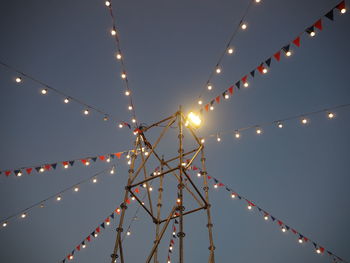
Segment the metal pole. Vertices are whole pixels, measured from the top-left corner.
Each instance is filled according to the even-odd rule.
[[[157,212],[157,217],[156,230],[155,243],[159,238],[159,232],[161,212],[162,203],[163,185],[163,181],[164,177],[163,174],[160,178],[158,191],[158,195]],[[154,256],[154,263],[159,263],[158,260],[158,247],[157,245]],[[160,167],[160,171],[161,175],[163,173],[164,161],[164,156],[162,156],[162,161]]]
[[[178,235],[179,239],[179,262],[182,263],[184,262],[184,258],[183,251],[184,247],[183,240],[185,236],[183,224],[183,213],[184,209],[183,202],[183,190],[184,186],[183,181],[183,165],[182,167],[183,161],[183,136],[182,109],[180,105],[179,111],[177,115],[178,120],[179,134],[178,136],[179,140],[179,151],[178,149],[179,157],[179,167],[180,165],[179,174],[179,182],[178,186],[179,192],[178,190],[179,197],[178,195],[179,201],[178,208],[180,216],[179,221],[179,226],[180,230],[177,235]]]

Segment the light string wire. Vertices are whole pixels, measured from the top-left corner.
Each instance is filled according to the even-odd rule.
[[[115,169],[115,165],[114,165],[109,168],[103,170],[97,173],[70,186],[42,200],[31,205],[26,208],[7,217],[0,220],[1,225],[4,227],[8,226],[7,225],[9,220],[20,215],[27,214],[25,213],[35,207],[37,207],[42,204],[43,204],[49,200],[59,196],[64,193],[75,188],[82,184],[87,182],[96,177],[107,172],[107,171],[111,171]],[[3,224],[7,223],[6,224],[6,225]]]
[[[257,207],[260,213],[262,212],[264,216],[265,217],[273,219],[273,221],[277,221],[278,223],[282,228],[283,232],[289,231],[291,229],[292,232],[299,235],[299,243],[301,243],[309,241],[313,243],[317,254],[322,254],[325,249],[329,255],[329,256],[333,257],[334,260],[339,260],[343,262],[349,263],[332,252],[326,249],[318,243],[302,234],[298,231],[286,224],[285,221],[282,221],[275,217],[270,213],[267,210],[263,209],[254,202],[253,201],[248,199],[237,192],[230,187],[225,184],[220,180],[212,176],[210,176],[209,180],[213,179],[215,183],[214,186],[215,190],[219,188],[219,186],[224,186],[227,191],[232,193],[231,194],[232,199],[236,197],[237,197],[241,200],[242,199],[246,201],[248,205],[248,210],[253,210],[253,207]],[[269,220],[267,219],[265,218],[265,220]]]
[[[280,60],[280,53],[285,52],[287,58],[292,55],[290,47],[293,44],[298,47],[300,47],[300,41],[301,36],[306,33],[312,38],[317,34],[315,28],[318,28],[320,32],[323,30],[322,19],[323,17],[327,17],[328,19],[332,21],[334,20],[333,15],[334,10],[338,8],[341,15],[346,13],[345,1],[343,0],[334,7],[324,15],[323,15],[311,26],[307,27],[299,33],[296,37],[281,48],[273,55],[269,57],[248,73],[229,88],[220,93],[218,96],[214,97],[206,104],[205,108],[208,113],[209,103],[211,107],[212,107],[216,100],[218,105],[220,102],[220,96],[223,95],[224,99],[230,98],[228,91],[232,96],[234,88],[240,89],[240,83],[243,82],[243,84],[248,84],[248,77],[250,74],[253,79],[256,71],[259,71],[264,76],[267,72],[267,68],[271,67],[272,58],[275,57],[278,63]],[[203,108],[202,106],[203,102],[199,99],[198,103],[201,107],[200,112],[203,112]],[[278,55],[278,59],[274,56]],[[295,43],[297,39],[299,42]],[[265,64],[267,67],[266,69]]]
[[[25,78],[29,79],[34,82],[45,88],[41,91],[46,90],[45,94],[41,94],[46,95],[47,90],[50,90],[59,95],[63,97],[64,97],[64,102],[66,103],[70,103],[68,102],[73,101],[85,107],[84,111],[89,110],[93,110],[98,113],[104,116],[103,120],[106,121],[110,119],[117,122],[118,123],[124,123],[124,121],[119,120],[114,116],[92,105],[88,104],[77,98],[69,95],[67,93],[63,92],[56,88],[20,70],[2,61],[0,61],[0,65],[20,75]],[[19,85],[22,81],[22,78],[17,78],[16,81]],[[89,112],[83,114],[89,115]]]
[[[255,0],[250,0],[248,5],[245,10],[239,22],[232,33],[226,45],[224,50],[222,51],[216,64],[212,71],[211,71],[207,80],[204,85],[203,89],[198,98],[200,100],[202,97],[204,93],[204,92],[207,88],[208,84],[210,84],[213,77],[215,73],[215,71],[222,63],[224,57],[230,47],[240,28],[248,13],[249,12],[253,2],[258,2]],[[235,52],[232,48],[232,52],[234,53]]]
[[[136,128],[138,122],[136,116],[136,112],[132,97],[133,93],[130,89],[129,84],[128,75],[126,69],[124,57],[124,53],[122,53],[120,37],[119,36],[119,31],[117,30],[116,23],[116,18],[114,14],[113,9],[112,0],[106,0],[105,4],[109,11],[110,17],[111,15],[112,24],[111,35],[114,37],[115,41],[115,45],[117,52],[116,57],[117,55],[117,60],[121,61],[120,62],[122,73],[121,72],[121,77],[124,81],[125,89],[125,95],[129,97],[129,107],[131,107],[132,117],[132,122]]]
[[[284,122],[294,120],[300,119],[303,125],[304,124],[308,124],[309,122],[310,121],[306,118],[308,117],[322,113],[327,113],[328,115],[327,114],[328,119],[332,119],[336,118],[337,114],[334,111],[338,109],[341,109],[350,107],[350,103],[346,103],[348,104],[343,104],[323,109],[305,113],[294,115],[273,121],[268,122],[264,122],[261,124],[257,124],[248,126],[241,128],[224,131],[220,131],[214,134],[210,134],[206,136],[202,137],[202,139],[205,139],[211,137],[215,137],[220,138],[219,135],[231,134],[233,131],[236,136],[237,140],[240,136],[240,132],[247,130],[252,129],[260,130],[259,134],[263,131],[259,128],[270,125],[275,125],[279,128],[284,128]]]

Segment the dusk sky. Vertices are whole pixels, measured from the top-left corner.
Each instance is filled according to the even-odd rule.
[[[350,261],[349,205],[350,106],[333,110],[335,118],[327,118],[327,109],[350,103],[349,78],[350,16],[335,9],[333,22],[323,16],[338,4],[340,0],[263,0],[259,3],[253,2],[244,19],[247,24],[247,30],[239,29],[232,42],[233,55],[225,54],[220,65],[222,72],[212,78],[213,90],[209,92],[204,87],[228,41],[249,5],[249,0],[186,0],[170,1],[153,0],[149,1],[111,1],[138,122],[149,125],[175,113],[181,104],[185,113],[198,109],[197,101],[200,93],[204,103],[208,103],[299,35],[322,17],[323,31],[317,30],[315,38],[302,33],[300,47],[290,45],[292,54],[289,58],[282,51],[280,63],[273,58],[268,74],[262,75],[257,71],[254,78],[249,77],[249,87],[236,90],[231,98],[216,104],[214,111],[204,112],[198,134],[206,138],[205,147],[208,174],[234,190],[289,226],[345,260]],[[68,95],[113,116],[115,120],[103,121],[103,116],[92,109],[87,117],[83,113],[85,107],[73,101],[65,105],[64,97],[49,90],[45,96],[41,94],[42,86],[0,64],[0,171],[0,221],[8,218],[6,227],[0,226],[0,262],[12,263],[23,262],[43,263],[60,262],[115,210],[123,200],[128,171],[126,156],[112,159],[111,163],[97,161],[86,168],[78,161],[68,169],[63,169],[61,162],[131,150],[135,137],[128,127],[119,128],[117,120],[132,123],[127,98],[124,94],[124,83],[120,76],[122,69],[116,57],[115,41],[111,35],[112,21],[104,0],[82,1],[2,0],[0,11],[0,62],[7,64]],[[216,262],[268,262],[285,263],[306,262],[310,263],[333,262],[326,252],[318,256],[311,241],[298,244],[298,236],[291,231],[283,233],[277,222],[266,221],[256,207],[249,211],[245,200],[233,200],[223,185],[215,190],[211,179],[209,193],[211,202]],[[154,241],[154,225],[145,211],[140,210],[123,244],[126,262],[145,262]],[[205,210],[185,217],[185,262],[207,262],[210,254]],[[119,215],[83,250],[75,252],[73,261],[82,263],[109,262],[114,245]],[[157,151],[167,159],[173,157],[178,149],[176,129],[171,129]],[[55,170],[16,177],[13,173],[7,177],[4,171],[59,162]],[[166,263],[172,231],[168,229],[159,248],[159,262]],[[308,123],[303,125],[300,118],[284,121],[282,130],[277,127],[275,121],[320,110],[326,110],[307,117]],[[138,206],[136,202],[132,202],[127,210],[124,231],[130,223]],[[26,218],[20,218],[20,211],[51,196],[42,209],[37,205],[27,211]],[[77,193],[72,189],[65,191],[58,202],[55,194],[84,180]],[[259,136],[254,128],[243,130],[237,140],[233,131],[254,126],[261,127],[262,132]],[[179,262],[177,237],[170,262]],[[156,128],[147,135],[153,143],[161,129]],[[175,190],[176,180],[170,179],[164,188]],[[193,172],[189,173],[202,190],[202,180]],[[164,196],[164,203],[172,204],[175,197],[169,194]],[[97,184],[88,179],[104,170],[108,172],[97,176]],[[117,166],[115,174],[108,174],[113,164]],[[149,165],[150,172],[158,165],[153,161]],[[151,196],[157,198],[156,185]],[[23,77],[20,84],[14,80],[19,76]],[[186,133],[185,142],[191,137]],[[199,158],[194,165],[200,166]]]

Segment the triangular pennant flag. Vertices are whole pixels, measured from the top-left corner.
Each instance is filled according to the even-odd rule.
[[[92,157],[91,160],[92,158],[93,162],[96,162],[97,158],[98,157]]]
[[[288,52],[290,49],[290,45],[287,45],[282,48],[284,50],[282,51]]]
[[[232,86],[228,89],[230,93],[232,95],[234,90],[234,86]]]
[[[278,51],[278,52],[274,54],[274,58],[278,61],[280,61],[280,51]]]
[[[286,229],[289,230],[291,228],[289,226],[285,225]]]
[[[74,165],[75,161],[73,160],[74,161],[69,161],[69,163],[72,167]]]
[[[227,90],[222,93],[222,97],[225,98]]]
[[[57,166],[57,163],[53,163],[52,165],[51,163],[51,167],[55,170]]]
[[[76,248],[79,252],[80,250],[80,245],[76,246]]]
[[[270,58],[265,61],[265,62],[268,67],[270,67],[271,63],[271,58]]]
[[[91,234],[91,236],[95,236],[95,232],[94,230]]]
[[[91,241],[91,236],[90,235],[85,239],[89,242]]]
[[[104,230],[105,228],[105,223],[104,222],[100,225]]]
[[[126,199],[126,203],[129,204],[130,204],[130,200],[128,199]]]
[[[241,79],[243,83],[247,82],[247,80],[248,76],[246,75]]]
[[[111,154],[109,155],[113,160],[115,156],[114,155],[114,154]]]
[[[275,217],[271,216],[271,218],[274,222],[275,221]]]
[[[85,165],[87,161],[86,159],[81,159],[81,162]]]
[[[235,84],[238,90],[239,88],[240,90],[240,81],[236,82]]]
[[[337,5],[336,7],[339,11],[343,11],[341,10],[346,8],[345,5],[345,1],[343,1]]]
[[[175,218],[175,224],[178,224],[178,222]]]
[[[332,10],[325,14],[325,18],[326,17],[332,21],[334,21],[334,17],[333,8]]]
[[[139,189],[137,188],[135,188],[135,193],[139,193]]]
[[[113,212],[110,216],[110,217],[114,219],[114,214]]]
[[[218,184],[218,180],[215,178],[213,178],[216,184],[217,182]]]
[[[250,73],[250,74],[254,79],[255,74],[255,70],[252,70]]]
[[[317,248],[317,244],[314,242],[312,242],[315,248]]]
[[[44,166],[45,168],[45,170],[50,170],[51,166],[52,165],[48,164]]]
[[[261,74],[263,74],[263,70],[264,68],[263,64],[262,64],[258,66],[257,69]]]
[[[35,169],[38,173],[40,171],[41,167],[35,167]]]
[[[19,170],[14,170],[15,175],[18,176],[18,173],[21,171]]]
[[[122,154],[122,152],[117,152],[119,153],[115,153],[115,157],[116,155],[118,159],[120,159]]]
[[[277,222],[280,226],[283,225],[283,222],[279,220],[277,220]]]
[[[321,253],[325,253],[324,252],[325,249],[323,247],[319,247]]]
[[[298,47],[300,47],[300,36],[299,36],[293,40],[293,44]]]
[[[210,176],[207,176],[209,180],[213,177]]]
[[[32,168],[26,168],[26,171],[28,175],[32,172]]]
[[[99,156],[99,158],[102,162],[103,161],[105,160],[105,156],[101,155],[103,156]]]
[[[216,101],[219,105],[220,101],[220,96],[217,96],[216,99]]]
[[[206,104],[205,107],[205,109],[208,113],[209,109],[209,104]]]
[[[297,234],[297,231],[293,229],[291,229],[294,234]]]
[[[260,213],[262,210],[259,206],[258,209]]]
[[[218,186],[222,187],[223,185],[224,187],[224,184],[220,182]]]
[[[227,187],[224,188],[229,192],[232,191]]]
[[[95,231],[98,233],[100,233],[100,227],[97,227]]]
[[[214,99],[210,101],[210,105],[213,105],[215,101]]]
[[[307,242],[308,240],[308,238],[306,237],[304,237],[304,241]]]
[[[322,24],[322,20],[320,18],[314,25],[315,27],[321,31],[323,28]]]
[[[172,238],[170,242],[172,244],[174,244],[174,240]]]

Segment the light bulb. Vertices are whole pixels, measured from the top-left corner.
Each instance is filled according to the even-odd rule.
[[[286,53],[287,58],[288,57],[292,55],[292,52],[288,50]]]
[[[45,171],[45,170],[42,166],[39,170],[40,173],[41,171],[41,173]]]
[[[227,53],[231,55],[232,53],[233,55],[234,50],[231,46],[229,49],[228,47]]]
[[[205,139],[203,137],[201,140],[202,145],[204,142],[205,144]]]
[[[218,188],[218,185],[216,184],[214,184],[214,188]]]
[[[279,122],[278,121],[277,127],[279,128],[283,128],[283,123]]]
[[[131,198],[134,202],[135,198],[133,195]]]
[[[66,169],[70,166],[68,164],[64,164],[64,168]]]
[[[178,197],[176,201],[179,205],[181,203],[181,199],[179,198]]]
[[[202,103],[202,100],[199,100],[198,103],[200,105],[202,105],[203,101]]]
[[[284,227],[282,227],[281,230],[282,232],[286,232],[286,228]]]
[[[229,99],[231,97],[227,94],[225,94],[224,97],[225,99]]]
[[[106,224],[108,227],[110,225],[110,221],[107,221]]]
[[[86,245],[84,244],[83,243],[82,248],[86,248]]]
[[[61,196],[57,196],[56,199],[57,201],[61,201],[62,197]]]
[[[263,131],[259,128],[257,128],[256,131],[257,134],[261,134],[262,132]]]
[[[235,138],[238,138],[236,139],[240,138],[240,133],[239,132],[235,132]]]
[[[126,73],[122,73],[121,76],[122,79],[126,79]]]
[[[260,3],[262,1],[260,0],[255,0],[256,3]]]
[[[149,191],[152,191],[154,189],[151,187],[149,187]]]
[[[73,255],[69,255],[68,259],[71,260],[73,260],[74,256]]]
[[[75,187],[74,190],[76,192],[80,191],[79,190],[79,187]]]
[[[98,235],[98,233],[95,233],[94,235],[95,239]]]
[[[131,165],[131,160],[130,160],[126,163],[129,165]]]
[[[328,114],[328,118],[331,119],[333,119],[335,117],[334,113],[330,112]]]
[[[108,119],[108,116],[104,116],[103,119],[105,121],[109,120]]]
[[[174,248],[171,246],[168,248],[171,250]]]
[[[231,195],[232,200],[233,199],[237,196],[233,193]]]
[[[175,236],[176,234],[175,230],[172,234]]]
[[[70,102],[69,98],[68,97],[64,99],[64,103],[66,103],[66,104]]]
[[[22,219],[26,218],[27,214],[26,213],[22,213],[21,216],[21,218],[24,218]]]
[[[123,128],[123,124],[120,123],[118,126],[120,127],[118,128]]]
[[[321,252],[321,251],[318,247],[316,250],[317,255],[318,254],[322,253]]]
[[[130,155],[129,154],[125,157],[128,159],[130,159]]]
[[[301,238],[299,238],[298,241],[299,243],[303,243],[303,239]]]
[[[219,137],[217,137],[217,141],[220,142],[221,140],[221,138]]]
[[[85,163],[86,166],[89,166],[90,164],[89,160],[88,162],[87,160]]]
[[[89,114],[89,110],[87,109],[84,110],[84,115],[88,115]]]
[[[302,124],[307,124],[308,123],[308,119],[304,118],[301,120]]]
[[[312,31],[308,34],[312,37],[314,37],[316,34],[316,32],[314,31]]]
[[[115,172],[114,166],[110,171],[110,174],[114,174]]]
[[[212,84],[208,84],[207,87],[208,90],[212,90],[213,87]]]
[[[248,82],[244,82],[243,86],[244,84],[244,87],[248,87],[249,85],[249,83]]]
[[[262,74],[266,74],[268,72],[267,68],[263,68],[262,72],[264,73]]]
[[[93,181],[93,183],[97,183],[97,178],[94,178]]]
[[[7,226],[7,222],[3,222],[2,226],[5,227]]]
[[[111,4],[110,1],[105,1],[105,4],[108,8]]]
[[[129,105],[128,108],[128,110],[132,110],[133,109],[131,105]]]
[[[132,121],[134,123],[136,123],[136,119],[133,118]]]
[[[266,214],[264,217],[264,220],[268,220],[268,216]]]
[[[241,27],[244,31],[247,27],[247,24],[246,23],[242,23],[241,26]]]
[[[129,96],[130,95],[130,91],[128,90],[126,90],[125,93],[126,96]]]
[[[201,172],[197,173],[197,177],[201,177],[201,173],[199,173]]]
[[[46,95],[48,91],[47,89],[42,89],[41,92],[42,95]]]
[[[110,32],[112,36],[115,36],[117,32],[116,31],[115,29],[112,29]]]
[[[211,105],[210,108],[211,112],[212,111],[214,110],[214,106]]]
[[[150,155],[149,154],[149,152],[147,151],[143,154],[146,156]]]
[[[222,68],[218,67],[216,69],[216,73],[219,74],[220,74],[222,70],[220,69]]]
[[[109,156],[106,160],[106,161],[108,164],[111,160]]]
[[[44,204],[40,204],[40,208],[44,208]]]
[[[251,210],[253,208],[251,207],[253,206],[249,205],[247,206],[248,210]]]
[[[346,12],[346,8],[345,7],[343,8],[339,11],[343,14],[347,13]]]
[[[121,60],[122,57],[120,53],[117,53],[116,56],[117,59],[120,60]]]
[[[20,170],[17,174],[18,177],[22,176],[22,172]]]
[[[21,83],[22,82],[22,78],[20,77],[16,77],[15,80],[16,83]]]
[[[127,231],[127,235],[130,236],[131,234],[131,232],[129,231]]]

